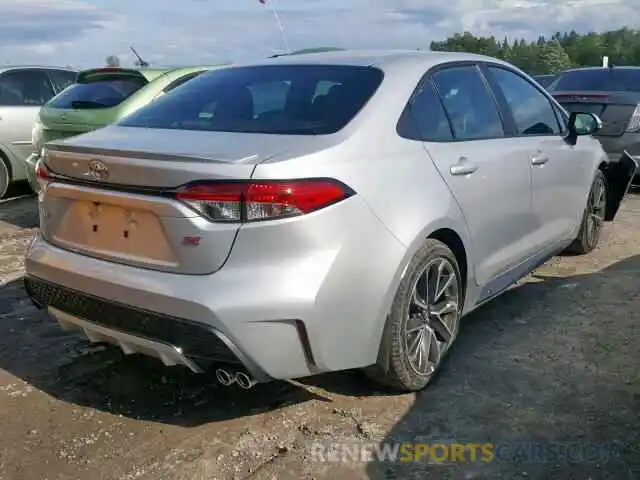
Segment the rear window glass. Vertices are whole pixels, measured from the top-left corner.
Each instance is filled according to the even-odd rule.
[[[228,68],[205,73],[124,119],[120,124],[124,126],[166,129],[296,135],[315,135],[336,133],[348,124],[374,94],[383,79],[383,72],[373,67],[334,65],[278,65]]]
[[[619,92],[640,92],[640,69],[609,68],[605,69],[583,70],[569,71],[561,74],[554,83],[550,86],[550,90],[555,91],[590,91]]]
[[[62,109],[95,109],[116,107],[148,83],[146,79],[142,77],[128,76],[116,76],[106,77],[102,76],[89,79],[81,83],[75,83],[52,100],[47,106],[51,108]]]

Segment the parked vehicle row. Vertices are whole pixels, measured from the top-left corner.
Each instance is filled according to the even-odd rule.
[[[29,179],[33,189],[37,191],[38,187],[35,171],[35,166],[40,157],[42,146],[47,142],[61,138],[66,138],[94,130],[117,121],[209,69],[214,67],[201,66],[184,68],[164,69],[151,68],[137,69],[113,68],[101,68],[86,70],[78,73],[75,83],[50,101],[41,109],[33,128],[32,138],[34,151],[27,159]]]
[[[343,51],[278,58],[205,72],[111,125],[77,136],[47,142],[38,161],[40,229],[27,251],[25,286],[32,300],[65,328],[82,330],[90,340],[114,343],[126,353],[144,353],[200,373],[215,367],[219,382],[250,388],[257,382],[304,377],[323,372],[360,368],[380,382],[403,391],[421,390],[431,381],[458,334],[461,319],[552,256],[568,249],[583,255],[597,247],[604,223],[613,220],[638,165],[626,154],[612,162],[593,135],[603,126],[596,112],[567,111],[537,82],[510,64],[488,57],[460,53]],[[69,103],[79,85],[58,97],[65,108]]]
[[[0,70],[0,199],[5,195],[9,185],[13,182],[27,179],[33,189],[37,192],[38,186],[35,176],[35,168],[42,146],[48,141],[85,133],[115,122],[201,73],[217,66],[199,66],[179,68],[146,68],[142,69],[104,68],[91,69],[78,72],[68,69],[48,67],[13,67]]]

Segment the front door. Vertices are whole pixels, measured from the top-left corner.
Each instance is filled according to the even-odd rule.
[[[526,158],[518,154],[511,141],[505,138],[504,127],[496,103],[477,66],[473,64],[447,67],[434,72],[420,94],[422,107],[417,117],[424,131],[427,124],[441,137],[424,143],[426,149],[460,206],[470,231],[473,247],[473,261],[478,285],[485,286],[523,262],[531,255],[530,238],[533,226],[531,206],[531,170]],[[436,125],[434,120],[440,116],[444,120]],[[486,291],[486,296],[496,293]]]

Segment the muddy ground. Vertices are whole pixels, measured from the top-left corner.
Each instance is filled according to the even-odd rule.
[[[509,292],[465,320],[460,337],[435,384],[419,395],[389,395],[354,372],[321,376],[298,383],[275,383],[259,386],[250,392],[217,386],[212,378],[164,367],[152,359],[123,356],[118,349],[95,346],[62,331],[29,304],[21,284],[22,254],[35,230],[37,211],[33,197],[0,203],[0,480],[79,479],[101,480],[300,479],[431,479],[633,479],[640,469],[640,194],[627,198],[622,213],[598,250],[590,256],[555,258]],[[439,442],[506,444],[510,448],[497,461],[432,465],[425,461],[408,463],[322,461],[314,447],[334,442],[380,445],[401,442]],[[560,442],[606,445],[604,454],[593,453],[587,458],[525,454],[517,449],[533,442],[544,447]]]

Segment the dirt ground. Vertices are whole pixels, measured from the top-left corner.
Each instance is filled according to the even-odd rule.
[[[35,229],[37,210],[33,197],[0,203],[0,480],[81,479],[101,480],[326,479],[581,479],[633,479],[640,472],[640,194],[631,194],[602,245],[591,256],[555,258],[501,297],[465,320],[460,337],[436,382],[419,395],[389,395],[354,372],[327,375],[297,383],[273,383],[259,386],[249,392],[217,386],[213,378],[164,367],[153,359],[123,356],[118,349],[93,345],[58,328],[30,305],[21,286],[22,254]],[[494,462],[455,462],[437,466],[428,462],[322,461],[314,448],[331,443],[382,445],[396,442],[491,443],[514,447],[534,443],[545,446],[563,442],[605,445],[609,453],[574,463],[558,457],[505,454]]]

